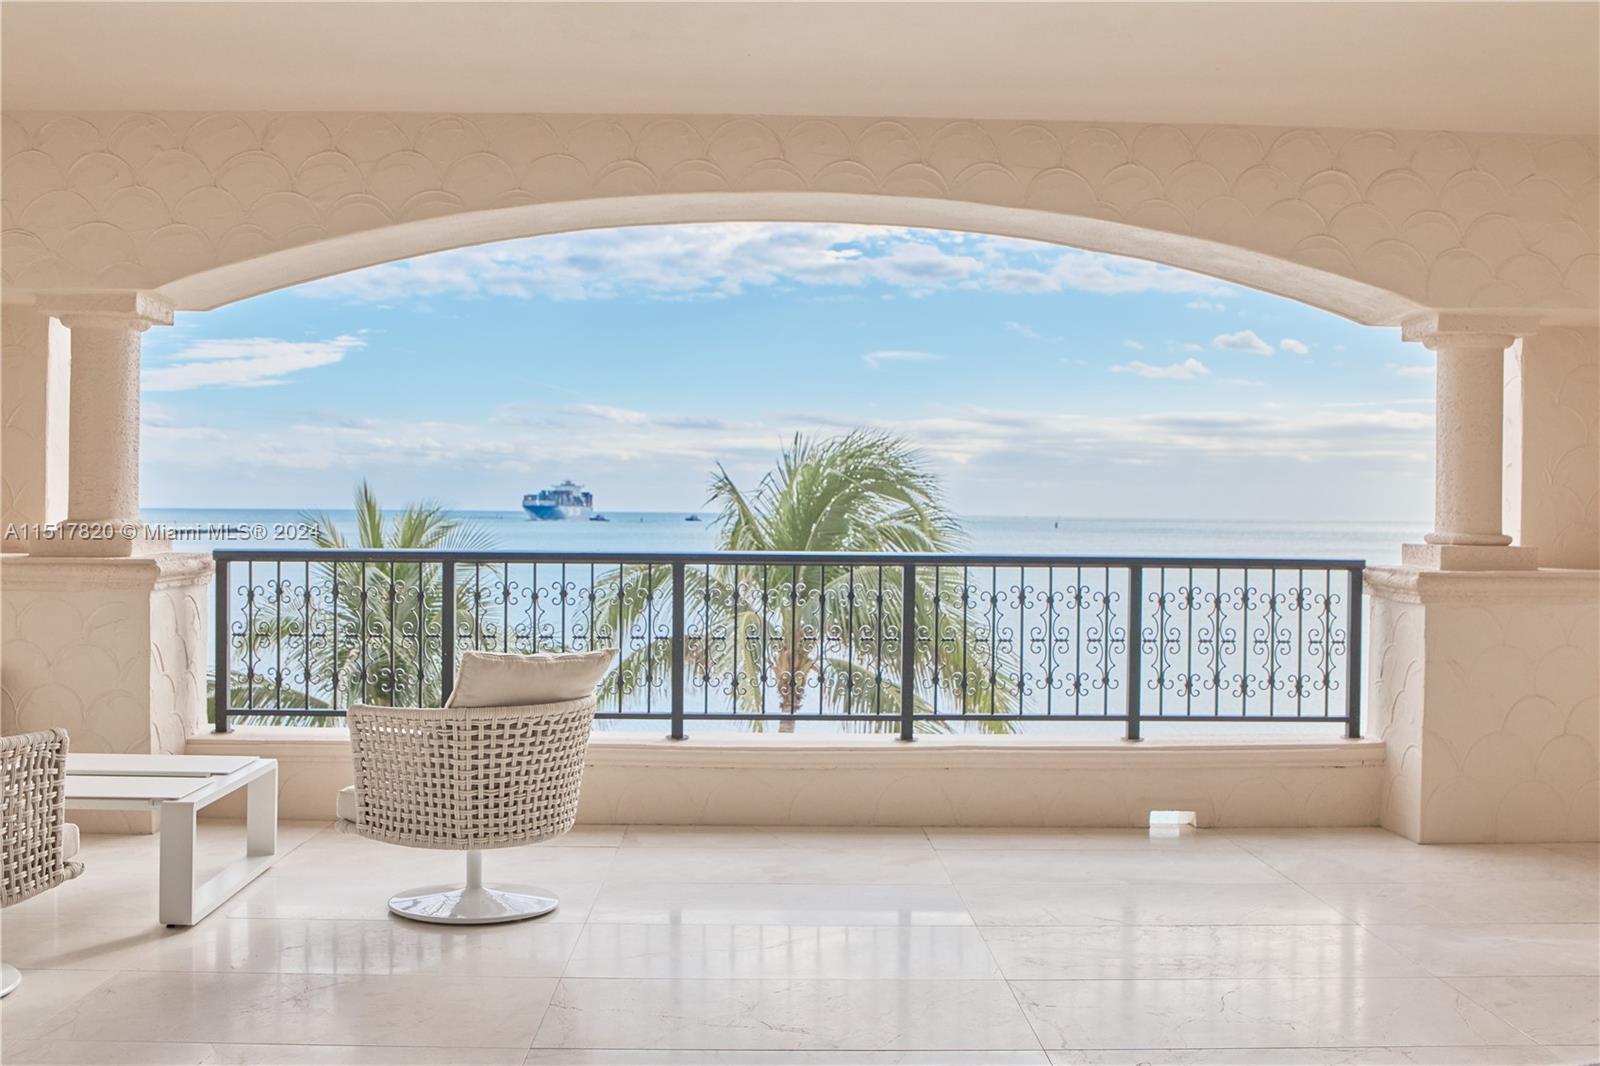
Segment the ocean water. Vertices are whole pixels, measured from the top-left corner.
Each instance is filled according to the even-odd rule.
[[[971,516],[961,519],[968,541],[966,549],[974,552],[1091,555],[1286,557],[1362,560],[1370,564],[1398,563],[1401,542],[1420,540],[1425,524],[1323,521],[1198,520],[1014,516]],[[458,511],[451,514],[484,530],[496,548],[510,550],[659,551],[709,551],[718,547],[715,514],[700,513],[701,522],[686,521],[689,512],[604,512],[610,521],[533,521],[520,511]],[[146,509],[145,521],[179,530],[178,549],[199,552],[219,547],[310,547],[306,541],[292,539],[303,513],[294,509],[180,509]],[[328,514],[349,540],[353,538],[354,512],[331,509]],[[253,535],[223,535],[222,529],[244,530]]]

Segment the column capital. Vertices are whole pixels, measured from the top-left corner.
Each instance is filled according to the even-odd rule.
[[[1428,312],[1404,319],[1401,324],[1402,340],[1418,342],[1433,351],[1443,346],[1496,348],[1503,351],[1519,338],[1535,333],[1540,322],[1536,316],[1467,312]]]
[[[108,327],[120,324],[141,332],[153,325],[171,325],[174,320],[174,307],[170,301],[156,293],[138,290],[87,290],[38,294],[38,307],[58,319],[69,328],[82,327]]]

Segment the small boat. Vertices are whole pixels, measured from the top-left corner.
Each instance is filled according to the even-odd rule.
[[[697,515],[691,514],[685,518],[685,521],[690,522],[700,522],[703,520]]]
[[[597,514],[590,517],[589,521],[594,522],[608,522],[610,521],[608,517],[602,514]]]

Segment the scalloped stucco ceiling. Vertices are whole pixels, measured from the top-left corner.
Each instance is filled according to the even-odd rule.
[[[332,110],[863,115],[1243,124],[1595,134],[1600,122],[1600,6],[1594,3],[935,3],[921,4],[725,3],[125,3],[13,2],[4,4],[0,102],[9,110]]]

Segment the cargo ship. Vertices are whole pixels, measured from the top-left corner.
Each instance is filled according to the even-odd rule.
[[[551,488],[524,495],[522,503],[524,509],[534,520],[557,520],[588,519],[593,516],[593,495],[573,481],[567,480]]]

